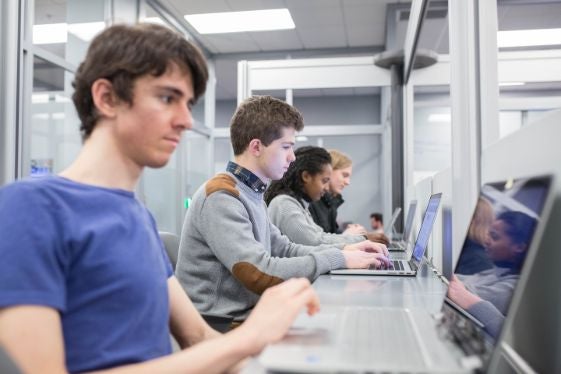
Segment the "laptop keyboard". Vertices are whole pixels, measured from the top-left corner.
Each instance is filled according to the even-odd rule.
[[[404,270],[404,267],[402,261],[391,261],[392,263],[393,268],[396,270]]]
[[[386,308],[363,308],[346,310],[343,314],[343,320],[339,332],[341,353],[352,361],[375,366],[381,363],[390,364],[405,361],[416,367],[421,368],[425,365],[414,330],[406,310]],[[372,347],[372,349],[365,349],[365,347]]]

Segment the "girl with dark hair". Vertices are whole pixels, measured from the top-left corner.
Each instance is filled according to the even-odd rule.
[[[504,211],[494,220],[489,229],[484,244],[487,255],[493,264],[492,268],[469,275],[453,275],[449,285],[448,296],[451,300],[470,313],[483,323],[490,334],[496,336],[504,320],[504,316],[509,306],[513,291],[517,281],[537,223],[535,219],[522,212],[514,211]]]
[[[265,193],[265,200],[268,206],[268,213],[272,223],[293,242],[306,245],[315,245],[328,244],[342,247],[346,244],[364,241],[365,237],[361,235],[350,235],[326,233],[322,228],[315,223],[308,209],[311,202],[318,201],[328,189],[332,170],[330,154],[323,148],[311,146],[306,146],[295,150],[296,159],[290,166],[282,179],[273,182]]]

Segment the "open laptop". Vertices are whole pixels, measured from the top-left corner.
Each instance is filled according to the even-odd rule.
[[[396,231],[395,228],[395,224],[398,218],[401,213],[402,209],[401,207],[396,207],[398,208],[395,208],[391,218],[387,227],[388,227],[393,236]]]
[[[412,254],[411,258],[391,260],[392,266],[386,269],[378,269],[374,268],[368,269],[346,269],[332,270],[329,274],[361,275],[384,275],[407,276],[416,276],[425,252],[428,242],[435,220],[438,209],[441,199],[441,194],[439,193],[431,196],[428,203]]]
[[[415,215],[417,206],[417,200],[412,200],[409,205],[408,211],[406,219],[406,223],[404,228],[403,235],[392,237],[392,240],[388,246],[388,251],[405,251],[409,243],[411,236],[413,225]],[[398,236],[401,239],[397,240]]]
[[[482,266],[471,268],[478,271],[471,274],[459,274],[456,270],[467,263],[473,264],[474,238],[472,233],[465,240],[455,272],[456,276],[462,278],[465,287],[482,300],[468,307],[456,295],[446,299],[439,314],[432,315],[426,310],[417,309],[350,307],[336,309],[330,314],[319,313],[317,323],[313,324],[316,317],[311,318],[294,335],[290,334],[280,342],[265,349],[258,359],[268,371],[297,372],[383,372],[462,373],[484,370],[501,337],[505,319],[512,315],[517,306],[511,304],[511,298],[520,303],[520,296],[512,296],[521,290],[529,275],[553,200],[551,192],[552,179],[546,176],[484,185],[479,196],[484,200],[484,204],[477,204],[470,227],[484,214],[486,202],[491,204],[492,220],[482,238],[488,235],[485,252],[495,267],[490,271]],[[474,279],[482,279],[495,272],[498,278],[493,283],[510,285],[510,287],[496,287],[494,292],[486,292],[487,285],[476,286]],[[506,252],[504,245],[507,236],[510,241]],[[520,244],[524,242],[524,251],[520,251]],[[490,305],[486,313],[478,313]],[[505,258],[505,253],[510,253],[511,258]],[[306,335],[306,326],[312,327]]]

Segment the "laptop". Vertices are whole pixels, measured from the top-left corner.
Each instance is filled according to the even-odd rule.
[[[429,200],[411,257],[404,259],[398,258],[394,259],[390,258],[391,266],[386,269],[378,269],[374,268],[366,269],[344,269],[332,270],[329,274],[338,275],[369,275],[412,276],[416,276],[428,244],[428,240],[432,231],[438,209],[441,199],[441,193],[431,195]]]
[[[454,274],[463,279],[464,287],[482,300],[470,306],[456,296],[446,297],[439,313],[433,315],[422,309],[349,307],[341,308],[325,308],[293,334],[289,333],[282,341],[265,349],[258,359],[268,371],[297,372],[397,372],[464,373],[485,370],[492,354],[499,354],[497,347],[502,338],[505,319],[510,318],[517,306],[510,302],[520,303],[520,297],[514,295],[522,290],[529,275],[553,200],[551,177],[546,176],[489,184],[482,187],[480,194],[483,204],[478,204],[473,215],[471,229],[479,217],[489,215],[485,211],[491,205],[492,219],[481,232],[489,259],[493,264],[492,271],[480,265],[471,267],[472,274],[457,273],[461,265],[478,263],[473,261],[475,236],[472,231],[466,238]],[[496,272],[496,281],[487,279],[489,286],[481,282],[479,289],[476,281]],[[510,287],[497,287],[490,293],[486,291],[491,284],[502,284]],[[510,240],[507,251],[500,246]],[[482,309],[488,313],[479,313]]]
[[[407,248],[410,240],[412,229],[413,224],[416,211],[417,204],[417,200],[412,200],[409,205],[408,212],[406,219],[406,223],[404,228],[403,235],[399,236],[393,237],[394,238],[400,237],[400,240],[392,240],[388,246],[388,251],[405,251]]]
[[[398,208],[395,208],[391,218],[387,227],[388,227],[392,234],[393,235],[394,235],[396,231],[395,228],[395,224],[398,218],[401,213],[402,209],[401,207],[396,207]]]

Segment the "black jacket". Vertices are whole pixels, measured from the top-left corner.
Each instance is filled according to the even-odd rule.
[[[340,231],[337,222],[337,210],[340,205],[344,203],[344,201],[340,195],[336,196],[326,193],[322,197],[321,199],[310,204],[309,210],[315,223],[322,227],[325,232],[330,233],[340,233]]]

